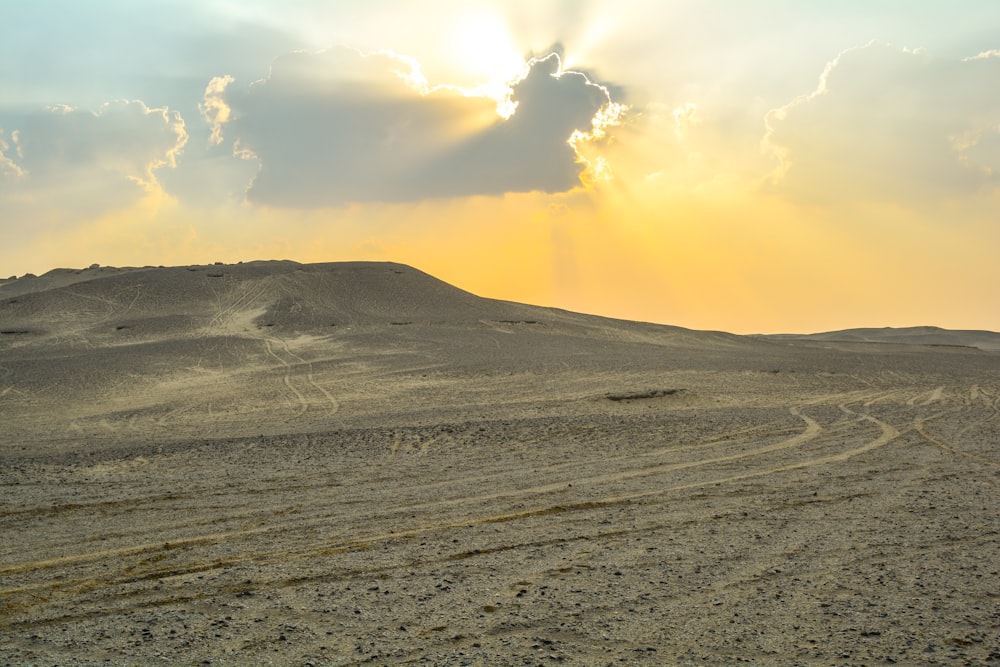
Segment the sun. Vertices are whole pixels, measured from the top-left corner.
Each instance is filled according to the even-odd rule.
[[[524,58],[515,45],[505,20],[501,16],[483,11],[466,13],[456,17],[446,38],[444,47],[448,52],[453,64],[469,80],[461,82],[462,85],[480,85],[496,82],[508,81],[520,75],[524,66]]]

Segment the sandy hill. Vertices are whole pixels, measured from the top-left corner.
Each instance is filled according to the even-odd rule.
[[[1000,333],[982,330],[951,330],[930,326],[896,328],[889,327],[877,328],[858,328],[811,334],[780,334],[766,337],[775,340],[804,340],[842,342],[888,343],[931,345],[949,345],[973,347],[989,351],[1000,351]]]
[[[411,267],[395,263],[367,262],[304,264],[288,261],[258,261],[240,264],[175,267],[56,269],[38,277],[23,278],[0,285],[0,321],[5,335],[25,343],[76,336],[93,337],[108,345],[151,338],[242,334],[268,328],[286,333],[329,333],[331,327],[489,323],[499,325],[558,324],[594,329],[611,327],[636,330],[649,329],[647,325],[624,322],[478,297]],[[679,334],[687,330],[670,327],[658,327]],[[719,339],[725,335],[705,334]]]
[[[172,267],[61,269],[0,284],[0,347],[6,391],[26,398],[7,407],[19,410],[18,425],[48,432],[53,439],[114,440],[150,426],[173,438],[197,431],[220,435],[286,428],[289,420],[313,429],[335,405],[340,419],[385,410],[371,401],[333,400],[329,387],[380,385],[379,396],[400,395],[393,411],[408,414],[421,408],[420,390],[426,376],[464,374],[473,392],[485,393],[480,374],[556,373],[556,369],[606,368],[609,362],[622,367],[714,367],[734,353],[758,354],[771,344],[726,334],[617,320],[478,297],[409,266],[377,262],[304,264],[288,261],[260,261],[237,264]],[[663,391],[671,387],[613,382],[607,388],[609,393]],[[511,386],[506,396],[482,399],[497,406],[505,400],[530,400],[530,392]],[[270,423],[264,416],[277,405],[292,408],[288,419]],[[470,394],[457,393],[449,400],[457,407],[470,400]],[[13,439],[23,432],[14,424],[7,435]],[[420,383],[409,379],[419,370]]]
[[[99,268],[82,270],[58,269],[36,278],[26,278],[0,287],[0,296],[12,295],[2,303],[5,327],[30,329],[41,335],[70,318],[89,331],[138,329],[149,334],[188,333],[230,333],[243,325],[301,331],[333,326],[359,324],[385,324],[397,321],[463,321],[487,317],[520,317],[522,308],[481,299],[410,267],[396,264],[359,262],[305,265],[287,261],[265,261],[240,264],[136,269]]]

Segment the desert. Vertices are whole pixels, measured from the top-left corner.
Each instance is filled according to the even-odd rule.
[[[263,261],[174,267],[62,269],[0,283],[0,662],[11,665],[290,664],[978,665],[1000,662],[1000,450],[1000,333],[862,330],[822,336],[743,336],[613,319],[478,297],[406,265],[384,262],[309,264]]]

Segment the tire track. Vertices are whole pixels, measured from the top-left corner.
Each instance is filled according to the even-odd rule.
[[[283,383],[295,397],[299,405],[296,414],[301,415],[307,411],[309,404],[304,395],[295,387],[291,381],[291,364],[274,352],[271,338],[264,338],[265,347],[268,355],[275,359],[284,368]]]
[[[338,412],[340,407],[339,402],[328,390],[317,383],[314,376],[313,362],[308,362],[300,356],[292,352],[287,342],[283,339],[278,339],[287,355],[298,362],[307,366],[308,370],[306,375],[307,381],[312,387],[322,394],[326,401],[330,406],[327,411],[327,416],[332,416]]]
[[[906,402],[908,406],[926,406],[942,399],[945,387],[941,385],[926,394],[917,394]]]
[[[823,428],[814,420],[800,413],[797,408],[790,408],[791,412],[806,422],[806,428],[801,433],[773,445],[738,454],[601,475],[573,478],[569,481],[577,485],[583,484],[596,485],[658,475],[723,462],[728,462],[795,447],[816,438]],[[567,480],[513,490],[444,499],[392,508],[382,518],[400,512],[440,511],[449,507],[486,504],[499,500],[517,501],[566,489]],[[0,576],[36,570],[154,552],[164,549],[163,541],[147,544],[16,564],[0,568]],[[588,508],[623,502],[627,498],[615,496],[608,499],[555,505],[512,513],[493,515],[476,520],[465,518],[450,523],[385,534],[399,536],[416,535],[426,532],[482,523],[502,522],[577,508]],[[332,516],[322,516],[306,522],[298,521],[291,524],[268,525],[247,529],[194,536],[169,540],[169,547],[205,545],[253,535],[269,534],[273,535],[291,531],[300,531],[316,525],[329,525]],[[692,488],[719,483],[718,479],[672,487],[666,487],[632,496],[636,498],[666,493],[672,490]],[[244,555],[239,561],[257,561],[275,553],[271,551]],[[361,542],[378,541],[385,536],[377,536],[372,538],[363,538]],[[320,550],[339,547],[327,545]],[[0,591],[3,595],[14,591]]]
[[[794,406],[788,410],[805,424],[800,432],[778,442],[749,451],[639,469],[583,476],[517,489],[390,507],[378,507],[372,514],[332,513],[302,522],[301,516],[275,521],[273,516],[263,525],[151,542],[146,544],[20,563],[0,568],[0,576],[22,575],[53,568],[85,567],[98,570],[92,574],[80,573],[53,581],[29,582],[0,590],[4,606],[33,605],[27,598],[50,591],[71,597],[75,591],[102,591],[100,599],[80,601],[88,606],[107,604],[121,594],[123,587],[252,564],[255,568],[366,551],[379,544],[443,532],[579,512],[589,512],[707,487],[766,477],[798,470],[841,463],[889,444],[911,428],[921,432],[924,422],[954,411],[916,419],[906,428],[898,428],[870,414],[855,412],[852,402],[839,405],[844,412],[877,430],[877,434],[854,447],[790,462],[774,464],[729,475],[710,475],[703,479],[662,484],[626,493],[608,494],[595,498],[557,499],[500,512],[481,512],[499,500],[516,503],[550,494],[566,492],[566,481],[586,488],[742,460],[755,460],[768,453],[792,450],[815,440],[841,446],[843,440],[835,435],[833,427],[850,421],[824,425]],[[224,554],[204,552],[227,541],[267,535],[265,543],[291,547],[259,549]],[[324,538],[313,529],[340,525],[338,534]],[[451,507],[468,508],[457,516],[447,517],[443,511]],[[422,523],[408,526],[399,523],[405,513]],[[316,497],[309,508],[323,506],[326,501]],[[127,570],[111,567],[111,563],[128,562]],[[17,621],[10,615],[3,625],[13,626]],[[148,587],[136,594],[156,596]],[[182,562],[155,564],[169,557]],[[149,564],[131,562],[144,555]],[[397,431],[394,450],[403,442]],[[396,523],[400,528],[383,529]]]
[[[414,510],[419,510],[435,508],[439,509],[450,506],[479,502],[516,499],[534,495],[540,495],[565,490],[568,483],[578,486],[608,484],[661,475],[673,472],[744,459],[796,447],[817,437],[824,430],[816,421],[803,414],[796,408],[791,408],[790,412],[806,422],[806,427],[801,433],[772,445],[740,453],[685,462],[642,467],[619,472],[569,478],[550,483],[471,497],[462,497],[409,506]]]
[[[942,449],[957,455],[975,460],[995,468],[1000,468],[1000,464],[982,456],[963,450],[952,445],[940,438],[932,435],[928,433],[924,425],[924,420],[918,419],[914,423],[914,428],[924,439]],[[994,479],[989,479],[991,483],[995,484],[998,482]]]
[[[263,295],[267,288],[267,284],[265,280],[259,280],[245,288],[241,293],[226,306],[222,306],[221,301],[217,311],[209,320],[202,330],[202,336],[209,335],[211,329],[222,324],[224,320],[239,309],[245,308],[251,306]]]
[[[328,418],[337,414],[340,409],[340,403],[332,393],[316,381],[313,364],[292,351],[286,340],[276,337],[262,336],[267,354],[278,362],[284,368],[283,383],[294,396],[297,403],[296,415],[301,416],[311,407],[319,405],[326,405],[325,413]],[[293,370],[303,366],[307,369],[304,375],[300,372],[294,375],[299,378],[304,377],[306,386],[297,386],[293,379]],[[306,396],[307,390],[320,395],[313,400]]]
[[[0,398],[1,398],[11,393],[23,395],[24,393],[23,391],[16,389],[16,385],[12,385],[4,388],[0,391]]]
[[[1000,468],[1000,463],[984,456],[971,452],[956,445],[940,436],[929,433],[926,427],[927,422],[940,418],[941,414],[931,416],[925,419],[918,418],[914,420],[915,429],[925,440],[938,447],[953,454],[983,463],[993,468]],[[968,414],[974,410],[976,397],[980,398],[990,411],[987,415],[978,419],[961,421],[969,421],[955,435],[959,437],[996,419],[1000,413],[995,406],[993,401],[988,398],[989,394],[981,389],[977,384],[970,388],[967,399],[963,401],[962,414]],[[988,480],[994,484],[998,483],[994,477]]]
[[[994,398],[992,393],[984,390],[976,385],[972,389],[981,400],[983,404],[989,408],[989,415],[968,424],[958,431],[957,435],[961,437],[971,430],[996,419],[1000,413],[1000,398]]]
[[[638,492],[607,496],[596,499],[543,505],[517,511],[473,516],[461,516],[453,520],[362,536],[346,537],[330,541],[315,541],[309,546],[296,549],[273,549],[239,554],[229,557],[102,577],[41,583],[0,590],[0,598],[47,590],[64,589],[72,586],[108,589],[111,596],[113,587],[144,581],[158,580],[168,577],[202,573],[220,568],[249,563],[258,567],[269,564],[281,564],[357,551],[364,551],[379,543],[416,537],[437,532],[510,522],[570,512],[589,511],[626,504],[659,496],[843,461],[882,446],[899,436],[900,431],[880,420],[866,415],[882,431],[879,437],[851,450],[798,462],[740,474],[666,486]],[[137,555],[186,547],[210,545],[236,536],[243,537],[252,534],[274,534],[273,527],[263,526],[256,529],[196,536],[159,543],[39,561],[0,568],[0,576],[67,564]],[[788,448],[787,442],[813,438],[822,428],[807,421],[807,429],[802,434],[778,444]],[[407,511],[430,510],[440,503],[431,503],[423,506],[410,506]],[[546,491],[549,486],[562,487],[566,484],[536,486],[529,490],[534,494]],[[496,499],[504,494],[491,494],[474,498],[479,501]],[[473,499],[456,499],[447,503],[471,504]]]

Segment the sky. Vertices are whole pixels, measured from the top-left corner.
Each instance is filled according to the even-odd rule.
[[[815,332],[855,327],[930,325],[1000,331],[1000,4],[994,0],[802,2],[798,0],[433,0],[146,0],[1,0],[0,5],[0,276],[64,267],[174,265],[278,259],[308,262],[371,260],[403,262],[482,296],[628,319],[739,333]]]

